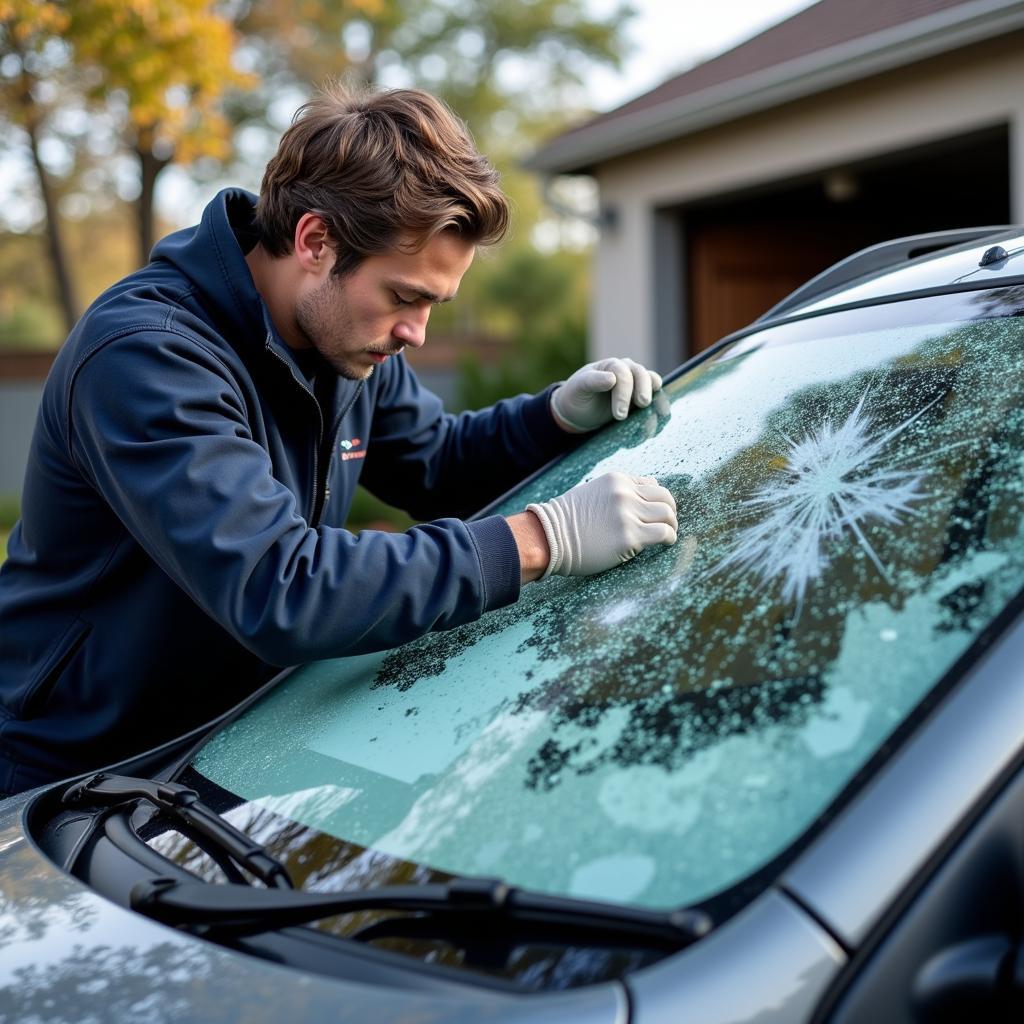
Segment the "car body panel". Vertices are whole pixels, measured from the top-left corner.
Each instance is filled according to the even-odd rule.
[[[739,1024],[755,1020],[760,1024],[788,1024],[809,1019],[814,1008],[847,959],[843,950],[819,925],[778,891],[768,891],[747,909],[685,955],[669,958],[628,978],[635,1024],[675,1024],[680,1021],[698,1021],[702,1024]]]
[[[984,989],[985,967],[998,977],[1000,964],[1009,966],[1020,944],[1024,901],[1024,770],[1019,770],[984,809],[984,813],[921,888],[900,910],[889,927],[878,929],[873,941],[859,951],[856,961],[826,997],[829,1024],[860,1024],[868,1020],[889,1024],[934,1024],[938,1021],[1018,1023],[1023,1017],[1019,995],[1008,1008],[997,992]],[[1006,970],[1003,996],[1011,983]]]
[[[466,984],[429,990],[386,988],[299,971],[239,953],[160,924],[109,901],[52,865],[26,836],[21,813],[27,800],[21,795],[0,804],[0,1021],[35,1020],[120,1024],[244,1020],[248,1023],[307,1020],[412,1022],[430,1024],[542,1022],[546,1024],[626,1024],[624,989],[618,984],[599,985],[567,993],[527,997]]]

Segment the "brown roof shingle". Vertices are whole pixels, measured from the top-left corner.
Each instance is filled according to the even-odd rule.
[[[821,0],[728,51],[670,79],[654,89],[608,112],[595,117],[560,136],[565,138],[579,131],[673,100],[782,64],[789,61],[960,5],[971,0]]]

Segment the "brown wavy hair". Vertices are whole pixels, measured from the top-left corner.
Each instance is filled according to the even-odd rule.
[[[264,249],[277,258],[291,253],[296,225],[305,213],[312,212],[323,218],[337,253],[332,272],[340,277],[354,270],[365,257],[398,247],[415,252],[441,231],[452,231],[476,245],[497,243],[508,229],[509,207],[494,167],[477,151],[463,122],[441,101],[422,91],[404,89],[352,92],[331,84],[299,109],[265,171],[256,210],[256,224]]]

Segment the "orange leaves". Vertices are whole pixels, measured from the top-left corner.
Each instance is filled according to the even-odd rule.
[[[26,53],[39,52],[50,41],[61,37],[66,29],[69,20],[63,5],[49,0],[0,0],[0,56],[10,52],[22,58]]]
[[[129,142],[174,153],[174,159],[185,164],[205,155],[223,160],[230,153],[231,126],[218,107],[226,90],[251,88],[258,82],[255,76],[241,72],[232,61],[239,40],[230,22],[212,10],[209,0],[68,0],[69,22],[66,35],[74,50],[76,62],[95,70],[90,95],[99,102],[116,91],[127,103]]]
[[[30,43],[34,36],[59,35],[66,27],[68,20],[63,4],[46,0],[0,0],[0,21],[18,44],[23,45]]]

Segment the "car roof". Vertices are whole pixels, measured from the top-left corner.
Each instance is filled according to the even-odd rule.
[[[1024,280],[1024,226],[996,226],[909,236],[866,248],[837,263],[803,285],[765,313],[757,323],[886,297],[961,286],[965,289],[1010,283],[1017,278]]]

